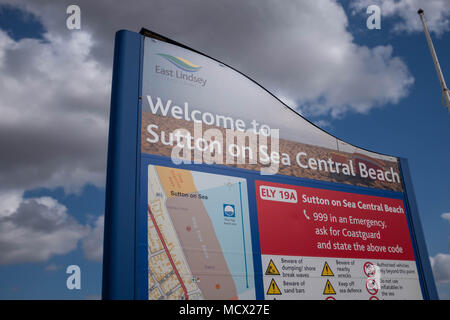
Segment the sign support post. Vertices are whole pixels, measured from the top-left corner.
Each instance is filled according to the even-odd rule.
[[[413,236],[415,244],[419,262],[419,271],[423,278],[423,282],[426,284],[423,289],[425,298],[432,300],[437,300],[439,299],[430,263],[428,252],[426,245],[417,205],[408,163],[407,158],[400,158],[400,167],[402,172],[403,182],[405,189],[405,195],[407,208],[409,212],[409,223],[410,227],[414,228],[411,233]]]
[[[141,35],[132,32],[123,30],[116,33],[114,58],[108,151],[105,216],[103,278],[102,295],[103,299],[135,299],[135,231],[137,183],[138,177],[137,173],[138,135],[140,78],[141,62]]]

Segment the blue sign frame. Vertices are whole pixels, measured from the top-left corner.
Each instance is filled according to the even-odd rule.
[[[147,256],[147,220],[146,207],[146,187],[147,164],[175,167],[169,158],[155,155],[141,154],[140,148],[142,97],[143,35],[125,30],[116,32],[115,43],[108,152],[105,217],[102,299],[146,300],[148,295],[147,280],[148,265]],[[412,241],[423,298],[434,300],[438,298],[418,211],[407,160],[400,157],[400,169],[405,192],[396,192],[281,175],[267,176],[260,176],[257,172],[248,170],[215,165],[198,164],[194,165],[177,165],[176,168],[238,176],[247,179],[253,251],[256,299],[264,299],[261,271],[262,270],[256,207],[255,179],[264,180],[340,191],[402,199],[405,205],[407,219]]]

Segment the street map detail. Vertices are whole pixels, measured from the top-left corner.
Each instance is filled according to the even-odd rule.
[[[235,177],[153,165],[148,165],[148,172],[148,299],[255,299],[253,258],[250,228],[247,184],[245,179]]]

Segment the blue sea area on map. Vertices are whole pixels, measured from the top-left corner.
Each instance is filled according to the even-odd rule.
[[[209,189],[198,190],[200,194],[207,196],[208,198],[203,200],[204,205],[211,219],[218,239],[220,243],[229,268],[235,282],[236,288],[239,294],[254,288],[253,264],[248,204],[247,191],[247,186],[245,180],[235,178],[233,183]],[[224,215],[224,204],[233,205],[235,209],[235,216],[231,217]]]

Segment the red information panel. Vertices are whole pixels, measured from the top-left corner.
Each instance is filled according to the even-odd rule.
[[[343,192],[281,184],[262,181],[255,181],[261,246],[261,254],[266,255],[276,255],[365,259],[402,260],[415,260],[404,207],[402,200]]]

